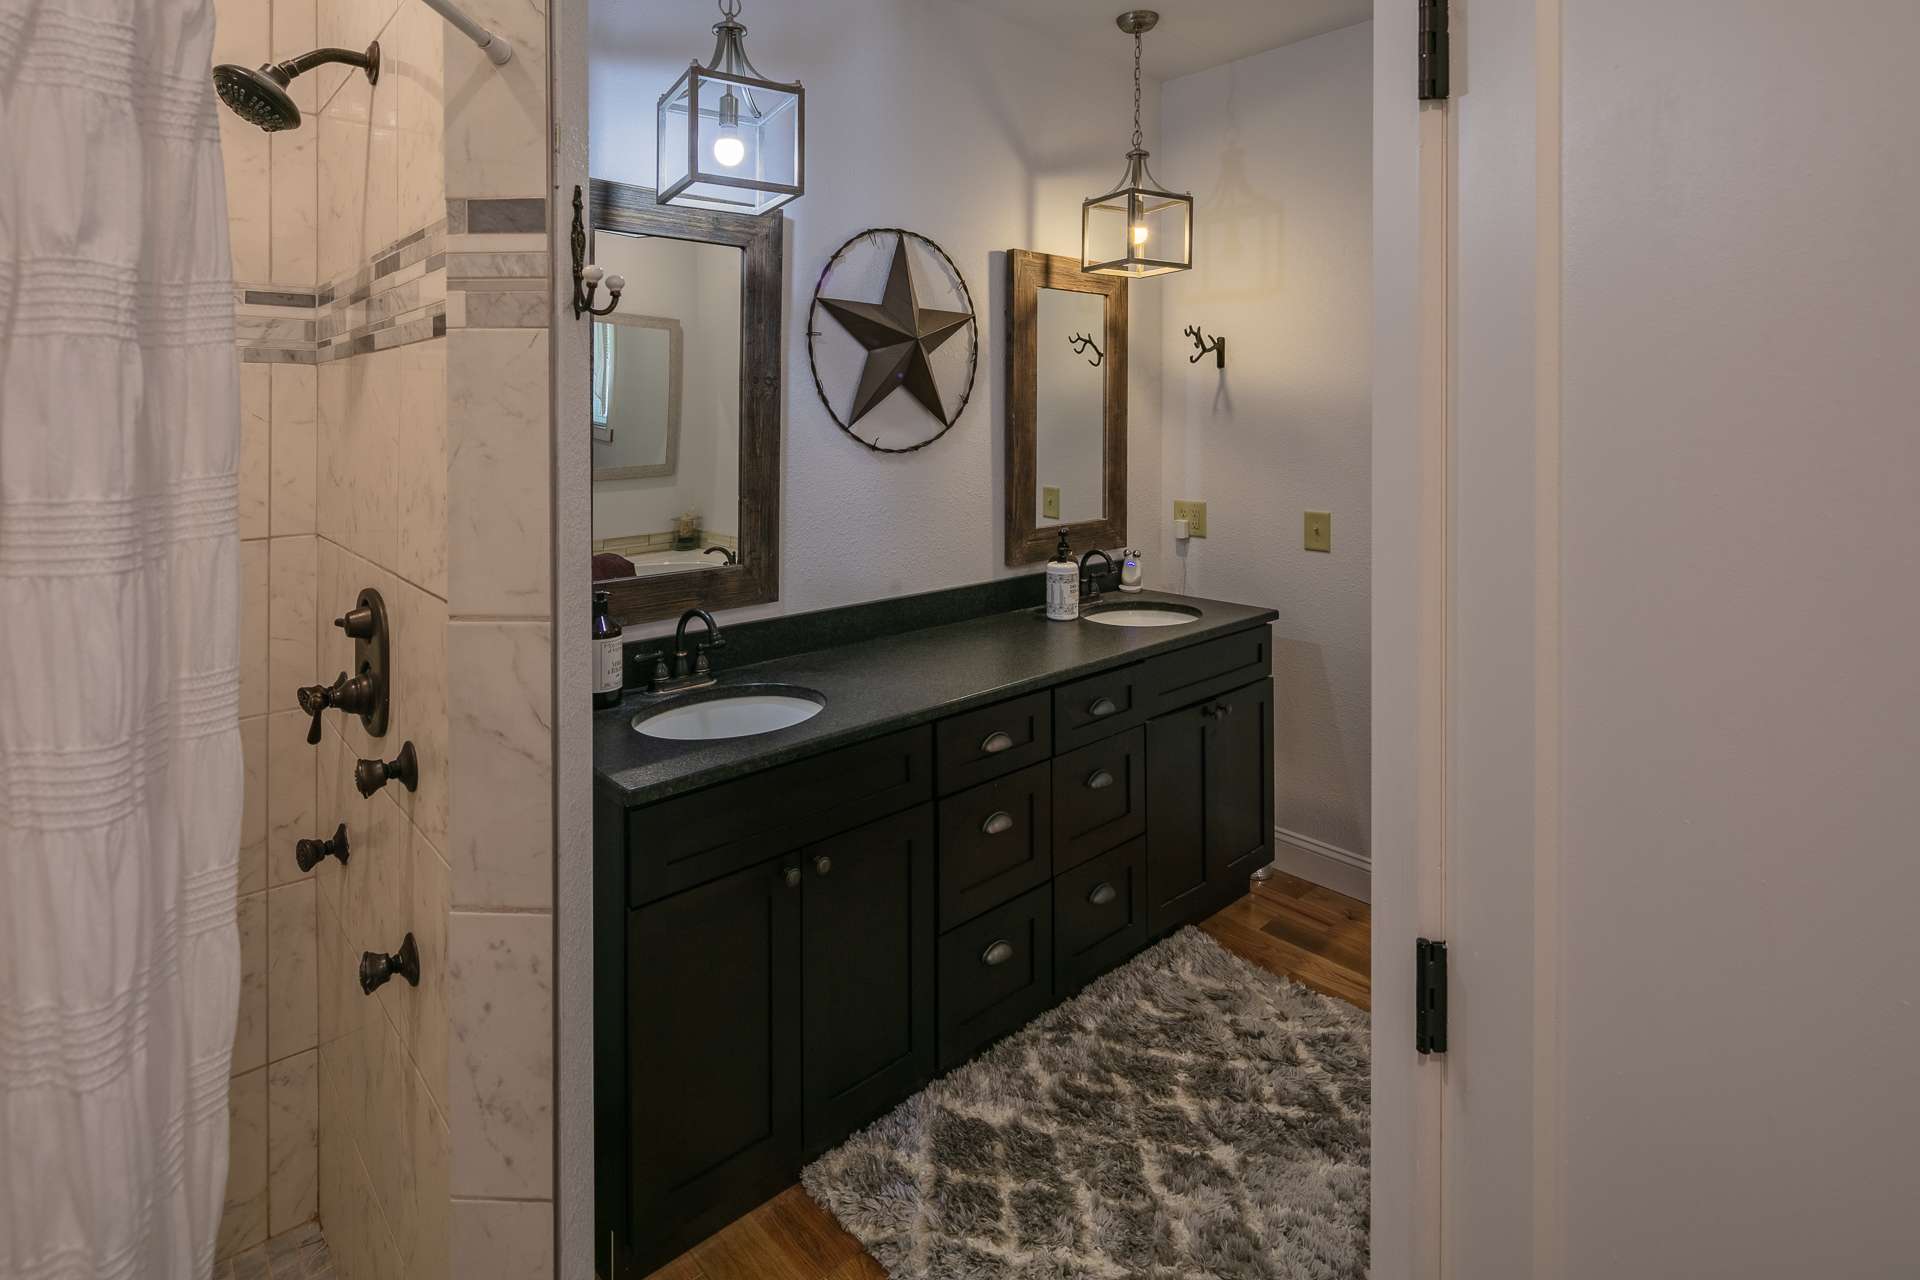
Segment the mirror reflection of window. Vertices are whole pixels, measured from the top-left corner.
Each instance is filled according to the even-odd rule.
[[[593,345],[592,420],[594,440],[605,443],[612,442],[612,434],[609,424],[611,392],[611,384],[614,374],[614,344],[615,328],[596,320],[593,331]]]
[[[1038,525],[1085,523],[1105,516],[1104,454],[1106,371],[1104,366],[1105,298],[1098,294],[1043,287],[1037,290],[1036,440],[1034,508]]]
[[[595,232],[594,261],[610,273],[621,272],[629,282],[618,309],[594,325],[594,580],[602,582],[723,566],[727,553],[738,555],[740,407],[744,255],[738,247],[601,230]]]

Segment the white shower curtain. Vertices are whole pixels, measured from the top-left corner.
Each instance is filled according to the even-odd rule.
[[[225,194],[208,69],[213,29],[211,0],[0,0],[0,1276],[8,1280],[170,1280],[208,1275],[225,1190],[227,1078],[240,977],[234,883],[244,781],[238,732],[237,381]]]

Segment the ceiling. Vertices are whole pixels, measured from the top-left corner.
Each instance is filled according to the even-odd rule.
[[[1148,76],[1163,80],[1194,72],[1364,21],[1372,16],[1373,0],[1157,0],[1135,0],[1158,9],[1161,23],[1145,37],[1143,67]],[[1123,62],[1129,58],[1128,37],[1113,24],[1117,15],[1131,6],[1124,0],[957,0],[1030,27],[1079,52],[1095,54],[1110,52]]]

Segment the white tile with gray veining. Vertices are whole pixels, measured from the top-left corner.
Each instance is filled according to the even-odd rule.
[[[448,939],[450,1045],[448,1121],[452,1137],[452,1195],[475,1197],[535,1198],[551,1195],[553,1184],[551,917],[543,913],[496,914],[455,912],[450,916]]]

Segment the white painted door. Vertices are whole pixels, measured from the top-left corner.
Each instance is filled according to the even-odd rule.
[[[1920,171],[1910,68],[1920,26],[1914,0],[1454,0],[1444,554],[1442,746],[1422,745],[1417,717],[1390,722],[1404,743],[1376,742],[1376,796],[1413,814],[1398,887],[1376,871],[1376,974],[1378,1004],[1379,1135],[1423,1136],[1433,1116],[1420,1082],[1437,1080],[1438,1164],[1376,1146],[1376,1274],[1474,1277],[1902,1277],[1920,1275],[1920,1005],[1920,406]],[[1415,924],[1442,930],[1452,945],[1450,1053],[1411,1070],[1385,1058],[1408,1048],[1391,1027]],[[1388,668],[1416,672],[1419,573],[1377,574],[1376,634]],[[1376,548],[1388,566],[1416,564],[1423,530],[1376,489]],[[1375,147],[1413,90],[1405,63],[1380,76]],[[1437,853],[1405,800],[1436,768],[1442,776]],[[1404,416],[1376,423],[1376,473],[1421,466],[1380,452],[1419,441]],[[1388,5],[1375,18],[1384,60],[1411,27],[1410,1],[1396,37]],[[1381,350],[1413,377],[1405,342]],[[1436,906],[1420,876],[1443,873]]]

